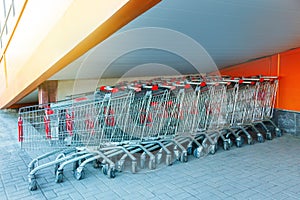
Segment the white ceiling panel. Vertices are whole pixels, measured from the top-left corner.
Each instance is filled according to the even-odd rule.
[[[172,68],[180,73],[191,73],[193,68],[201,72],[214,71],[216,67],[221,68],[243,62],[248,60],[273,54],[300,46],[300,0],[251,0],[247,1],[235,0],[163,0],[163,1],[124,27],[105,41],[59,72],[50,79],[96,78],[121,76],[128,71],[141,65],[150,67],[152,63],[164,65]],[[166,30],[162,35],[161,30]]]

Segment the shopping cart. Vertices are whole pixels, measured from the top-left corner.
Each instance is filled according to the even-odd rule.
[[[279,137],[283,134],[280,130],[271,119],[273,116],[273,111],[275,103],[276,98],[276,94],[278,87],[278,77],[270,76],[261,76],[259,77],[253,77],[243,78],[246,80],[256,81],[257,86],[257,90],[254,97],[253,98],[255,102],[255,103],[252,116],[252,122],[253,124],[261,126],[264,131],[266,132],[266,139],[270,139],[269,140],[273,138],[271,131],[269,127],[270,127],[274,130],[274,135],[278,137]],[[269,126],[266,125],[271,125],[268,127]]]
[[[19,140],[23,149],[30,150],[53,150],[33,160],[28,166],[29,172],[29,189],[32,190],[36,189],[36,184],[35,175],[38,170],[55,165],[56,178],[56,182],[61,182],[63,175],[63,167],[68,164],[76,161],[85,159],[96,156],[100,156],[110,164],[111,173],[110,176],[114,177],[114,163],[100,152],[96,150],[99,146],[99,142],[111,137],[110,129],[119,119],[117,115],[112,116],[111,106],[113,105],[115,109],[122,109],[124,115],[127,111],[120,107],[123,105],[127,105],[132,99],[134,93],[130,92],[118,93],[114,94],[115,88],[105,91],[103,97],[92,100],[84,100],[67,104],[54,104],[42,105],[31,107],[27,107],[20,109],[19,116]],[[57,153],[60,153],[55,160],[38,166],[39,161]]]
[[[155,169],[165,155],[165,165],[170,165],[177,160],[185,163],[188,159],[188,155],[192,154],[199,159],[209,153],[214,154],[218,146],[218,142],[222,141],[224,150],[229,150],[234,140],[238,147],[242,146],[244,136],[246,136],[248,144],[253,144],[253,133],[261,143],[264,139],[257,126],[261,126],[267,133],[269,129],[265,124],[269,123],[277,130],[276,126],[271,120],[277,87],[277,79],[270,78],[250,80],[250,78],[236,78],[197,75],[193,76],[183,76],[172,78],[158,78],[145,81],[123,82],[113,86],[101,86],[92,94],[76,96],[76,98],[54,103],[21,108],[19,112],[19,140],[23,149],[30,151],[44,151],[48,152],[32,160],[28,166],[29,190],[37,189],[36,174],[39,170],[55,165],[55,182],[63,182],[63,171],[66,166],[72,164],[75,178],[79,180],[84,177],[84,169],[87,164],[92,162],[94,167],[101,167],[104,174],[111,178],[115,177],[116,173],[124,170],[126,159],[130,159],[132,173],[136,173],[139,167],[143,169],[148,161],[148,169]],[[41,161],[50,156],[56,156],[54,160],[40,165]]]

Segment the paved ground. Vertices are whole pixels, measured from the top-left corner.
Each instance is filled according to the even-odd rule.
[[[118,173],[116,179],[107,179],[98,169],[88,166],[86,172],[86,177],[82,180],[78,181],[73,178],[71,171],[67,168],[64,175],[64,182],[59,184],[54,182],[53,168],[40,171],[37,178],[38,184],[38,191],[28,191],[27,174],[27,165],[31,159],[28,153],[21,150],[17,141],[17,115],[0,109],[0,149],[1,153],[0,166],[0,199],[105,199],[190,199],[300,199],[300,139],[288,135],[260,144],[246,145],[241,148],[234,148],[229,151],[219,151],[214,155],[210,155],[204,158],[198,159],[190,157],[188,163],[175,163],[171,166],[166,167],[161,165],[155,171],[140,170],[136,175],[129,172]]]

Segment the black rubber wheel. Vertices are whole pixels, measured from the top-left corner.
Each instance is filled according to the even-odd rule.
[[[132,173],[136,173],[137,171],[137,162],[132,162]]]
[[[238,139],[237,137],[235,141],[236,147],[238,147],[239,148],[243,146],[244,142],[244,138],[240,137],[238,137]]]
[[[102,168],[102,173],[105,175],[109,174],[108,173],[108,166],[106,165],[105,164]]]
[[[78,180],[80,180],[84,178],[85,173],[82,169],[82,171],[75,170],[74,173],[74,177]]]
[[[31,191],[37,190],[37,184],[36,179],[31,179],[29,182],[28,190],[29,189]]]
[[[230,144],[226,141],[224,141],[223,144],[223,148],[225,151],[230,150]]]
[[[59,183],[63,182],[63,172],[57,172],[55,179],[56,184],[57,183]]]
[[[193,147],[191,146],[189,147],[187,147],[187,153],[188,155],[192,155],[193,153]]]
[[[172,156],[171,155],[167,155],[166,158],[166,165],[168,166],[172,165]]]
[[[249,137],[247,142],[249,145],[253,145],[255,143],[252,137],[250,139]]]
[[[272,140],[272,136],[271,132],[268,131],[266,134],[266,139],[268,140]]]
[[[101,162],[98,160],[94,160],[93,163],[93,167],[96,168],[100,168],[100,166]]]
[[[193,155],[195,156],[193,157],[199,158],[203,156],[204,156],[203,147],[201,146],[195,149],[194,150]]]
[[[113,168],[109,168],[108,173],[109,174],[107,174],[109,178],[115,178],[116,176],[116,170]]]
[[[257,137],[257,141],[260,143],[263,143],[265,141],[262,135],[258,135]]]
[[[216,152],[217,148],[216,144],[212,145],[211,144],[210,152],[213,156]]]
[[[181,162],[188,162],[188,155],[184,153],[182,153],[181,158]]]

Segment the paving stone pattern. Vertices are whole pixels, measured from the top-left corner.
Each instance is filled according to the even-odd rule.
[[[187,163],[176,162],[172,166],[162,167],[152,171],[142,170],[135,174],[128,172],[118,173],[116,179],[109,179],[90,165],[87,166],[85,178],[79,181],[73,178],[71,170],[66,168],[64,175],[64,181],[58,184],[54,182],[53,168],[42,170],[37,173],[38,191],[28,191],[27,174],[27,165],[31,160],[32,155],[20,149],[17,139],[17,114],[0,109],[0,148],[1,152],[0,167],[0,199],[89,199],[161,199],[165,200],[172,199],[186,199],[190,200],[197,199],[291,199],[300,199],[300,141],[299,137],[288,135],[268,141],[251,145],[245,145],[241,148],[234,147],[229,151],[220,150],[214,155],[210,155],[204,158],[198,159],[190,157]]]

